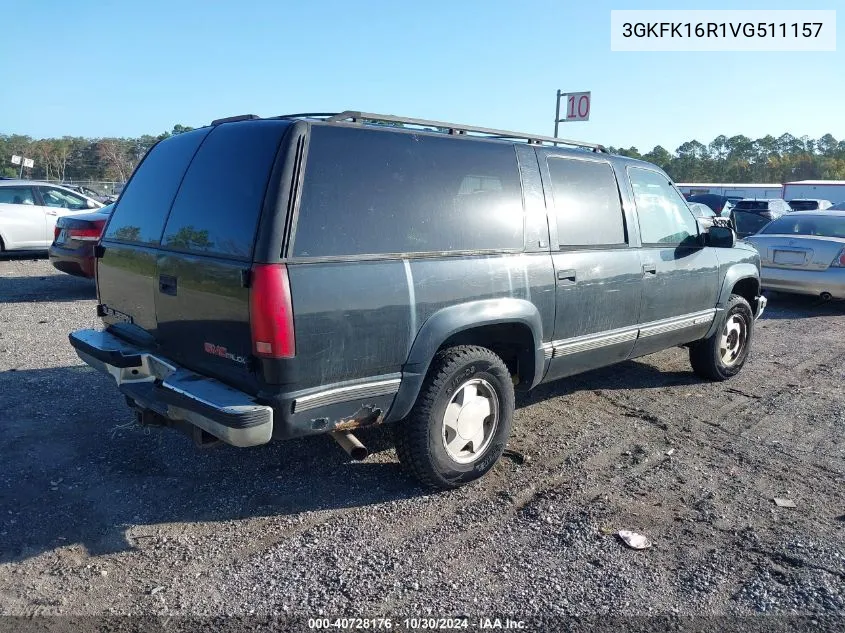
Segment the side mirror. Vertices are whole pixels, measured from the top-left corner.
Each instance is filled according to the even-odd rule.
[[[732,228],[714,225],[708,230],[707,237],[708,245],[717,248],[734,248],[736,241],[736,234]]]

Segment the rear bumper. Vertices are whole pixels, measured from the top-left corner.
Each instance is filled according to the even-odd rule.
[[[833,298],[845,298],[845,268],[830,268],[823,270],[799,270],[767,267],[763,267],[761,271],[761,281],[763,288],[776,291],[817,296],[828,292]]]
[[[94,248],[90,243],[81,248],[64,248],[53,243],[48,250],[49,259],[53,266],[60,271],[71,275],[89,278],[94,278]]]
[[[273,411],[271,407],[256,403],[253,397],[215,380],[180,367],[168,359],[157,356],[107,332],[96,330],[79,330],[68,335],[70,342],[81,359],[95,369],[111,377],[123,393],[135,401],[139,407],[151,410],[174,422],[186,422],[201,429],[227,443],[239,447],[257,446],[266,443],[271,439],[273,431]]]

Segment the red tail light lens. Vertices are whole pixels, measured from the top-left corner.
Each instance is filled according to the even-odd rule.
[[[57,226],[55,227],[54,228],[54,241],[57,240],[60,233],[62,229],[61,229]]]
[[[254,355],[264,358],[292,358],[295,354],[295,342],[292,304],[289,280],[286,266],[282,264],[257,264],[252,267],[250,283],[250,318]]]
[[[71,228],[67,230],[69,239],[81,241],[98,241],[102,232],[102,226],[98,227],[82,228]]]

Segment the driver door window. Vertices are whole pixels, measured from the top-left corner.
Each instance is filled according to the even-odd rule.
[[[63,208],[71,210],[82,210],[87,209],[87,204],[85,199],[70,192],[55,188],[45,188],[40,190],[44,206],[48,207]]]
[[[665,246],[678,245],[698,235],[697,222],[683,199],[665,176],[655,171],[639,168],[629,168],[629,174],[634,193],[643,245],[658,245]]]

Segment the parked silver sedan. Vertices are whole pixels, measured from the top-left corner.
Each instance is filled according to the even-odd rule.
[[[845,298],[845,211],[828,209],[824,211],[800,211],[787,214],[770,222],[756,234],[746,238],[759,252],[762,264],[761,279],[764,288],[784,292],[819,296],[825,299],[836,298]]]

